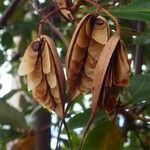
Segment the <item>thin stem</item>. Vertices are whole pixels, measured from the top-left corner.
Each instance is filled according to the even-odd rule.
[[[141,146],[143,149],[144,150],[146,149],[146,146],[143,142],[139,134],[135,129],[134,131],[139,141]]]
[[[67,49],[69,44],[67,40],[65,39],[64,35],[60,32],[59,28],[54,25],[48,17],[46,21],[47,22],[51,29],[58,37],[63,43],[66,49]],[[34,1],[33,4],[33,8],[38,12],[41,17],[43,17],[47,14],[45,10],[48,8],[46,6],[46,8],[41,6],[38,2],[39,1]]]
[[[136,44],[135,60],[134,62],[135,66],[135,74],[138,75],[136,74],[141,74],[142,72],[142,68],[141,68],[143,61],[143,53],[144,47],[142,45],[138,44]],[[145,22],[139,21],[137,23],[137,31],[138,33],[142,33],[143,32],[145,27],[143,26],[145,26],[144,23]]]
[[[64,116],[60,124],[58,133],[57,140],[56,149],[58,149],[59,145],[60,135],[62,127],[63,123],[64,124],[68,137],[70,143],[71,149],[72,150],[73,146],[69,133],[69,131],[65,121],[66,116],[69,109],[72,104],[71,102],[69,103],[68,103],[65,111]]]
[[[119,112],[122,114],[126,114],[129,118],[134,118],[132,119],[140,120],[144,122],[150,122],[150,119],[148,118],[146,118],[136,115],[129,110],[130,111],[126,111],[124,108],[120,108]]]
[[[68,127],[65,121],[65,119],[63,123],[64,123],[64,126],[66,130],[70,144],[70,150],[73,150],[73,145],[70,135]]]
[[[52,11],[42,18],[42,19],[39,24],[39,30],[38,34],[39,38],[42,32],[43,28],[43,27],[48,17],[49,17],[55,13],[63,9],[65,9],[70,10],[67,8],[59,8],[57,9],[56,9]]]
[[[10,2],[10,4],[3,14],[3,15],[0,19],[0,29],[3,28],[3,27],[6,23],[10,17],[13,13],[14,11],[21,1],[22,0],[13,0],[11,4]]]

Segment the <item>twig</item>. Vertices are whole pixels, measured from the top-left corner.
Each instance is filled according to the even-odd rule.
[[[135,66],[135,74],[141,74],[142,72],[142,68],[141,68],[143,60],[143,46],[139,44],[136,45],[135,60],[134,62]],[[140,33],[144,31],[144,22],[140,21],[138,22],[137,23],[137,32]]]
[[[139,116],[136,115],[129,110],[130,111],[126,111],[124,108],[119,108],[121,109],[117,111],[123,115],[125,114],[126,115],[130,118],[137,119],[135,120],[140,120],[144,122],[150,122],[150,119],[148,118],[146,118]]]
[[[59,145],[60,135],[62,127],[63,123],[64,124],[68,137],[70,144],[70,149],[73,150],[73,146],[70,136],[69,131],[67,125],[65,121],[66,116],[71,105],[72,105],[72,101],[71,103],[68,103],[65,111],[64,116],[60,123],[58,134],[57,139],[56,149],[58,149]]]
[[[69,44],[63,35],[59,30],[59,29],[52,24],[49,18],[47,18],[47,22],[50,27],[52,30],[60,39],[64,44],[67,49]],[[47,14],[44,12],[46,8],[41,8],[41,7],[38,2],[35,2],[34,0],[33,5],[34,9],[43,17]]]
[[[143,149],[144,150],[146,149],[146,147],[141,138],[139,134],[135,129],[134,131],[139,141],[141,146]]]
[[[150,102],[142,104],[141,104],[140,108],[136,110],[136,114],[138,115],[144,111],[144,110],[150,106]]]
[[[6,25],[7,22],[10,17],[13,13],[13,12],[16,8],[20,2],[22,0],[13,0],[12,2],[7,8],[3,14],[3,15],[0,19],[0,29],[2,29],[4,25]]]

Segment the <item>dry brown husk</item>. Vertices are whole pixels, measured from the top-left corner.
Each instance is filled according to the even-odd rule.
[[[104,48],[99,58],[98,62],[94,71],[93,82],[93,92],[92,109],[94,114],[98,109],[105,108],[109,113],[113,112],[117,104],[118,96],[118,95],[120,91],[123,87],[127,87],[129,84],[130,67],[129,63],[127,59],[127,56],[123,42],[121,40],[119,35],[115,34],[110,39]]]
[[[69,8],[68,4],[66,0],[56,0],[57,5],[60,10],[61,14],[67,19],[71,21],[74,21],[74,18],[70,11],[70,10],[66,9],[68,8]],[[65,9],[63,8],[67,8]]]
[[[101,110],[105,110],[111,115],[114,113],[118,102],[118,96],[120,91],[123,87],[127,87],[129,84],[129,76],[131,72],[130,68],[130,64],[129,64],[127,59],[127,55],[125,51],[125,47],[118,34],[116,32],[109,40],[102,51],[95,68],[93,78],[93,85],[92,96],[93,94],[92,101],[92,112],[86,128],[82,139],[80,144],[80,148],[81,148],[84,141],[87,133],[95,117],[97,112]]]
[[[87,14],[79,23],[74,33],[67,52],[66,61],[67,72],[68,82],[69,99],[72,101],[81,93],[83,93],[87,92],[91,90],[93,86],[93,73],[98,60],[101,53],[103,49],[109,38],[109,27],[106,20],[102,17],[95,13],[91,13],[93,14]]]
[[[61,63],[56,50],[56,47],[52,39],[45,35],[41,35],[39,39],[38,37],[35,41],[31,42],[25,52],[18,70],[18,74],[22,76],[27,75],[27,79],[28,89],[32,91],[33,97],[44,107],[50,111],[52,110],[57,113],[59,117],[63,118],[64,112],[64,102],[65,86],[65,82],[63,70]]]

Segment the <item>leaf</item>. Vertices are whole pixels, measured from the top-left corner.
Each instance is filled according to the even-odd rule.
[[[4,32],[1,38],[1,43],[5,49],[6,50],[11,47],[12,47],[13,43],[13,36],[9,33],[11,32],[6,32],[8,31]]]
[[[5,56],[1,50],[0,51],[0,67],[5,61]]]
[[[145,33],[147,32],[149,33],[150,31],[147,31],[146,30],[146,32],[142,34],[141,35],[136,37],[133,42],[135,43],[133,44],[147,45],[149,45],[150,43],[150,34],[147,34]]]
[[[0,129],[0,135],[1,139],[5,140],[6,142],[6,143],[10,141],[14,140],[20,136],[21,136],[22,133],[20,133],[15,130],[11,128],[12,129]]]
[[[150,91],[149,93],[150,86],[150,82],[147,81],[150,81],[150,74],[145,74],[143,75],[133,75],[131,78],[131,82],[129,88],[127,88],[127,90],[130,94],[131,99],[129,100],[133,103],[141,102],[145,100],[148,101],[149,101],[150,97]]]
[[[73,149],[76,150],[78,149],[78,146],[80,142],[80,138],[76,132],[72,131],[71,130],[70,134],[72,141],[73,145]],[[70,146],[70,144],[68,140],[64,139],[61,138],[61,142],[62,141],[64,145],[61,149],[62,150],[68,150]]]
[[[16,109],[11,106],[7,103],[2,101],[0,101],[0,123],[3,124],[7,124],[13,127],[14,128],[21,129],[25,129],[27,128],[27,124],[23,114]]]
[[[122,7],[110,9],[112,10],[109,11],[117,17],[131,20],[135,20],[150,21],[150,14],[149,16],[150,10],[150,1],[148,0],[133,0],[132,2]]]
[[[120,129],[115,125],[112,122],[108,121],[102,121],[90,131],[84,143],[83,148],[82,150],[92,150],[94,146],[94,150],[118,150],[122,149],[123,143],[123,138]]]
[[[78,128],[85,127],[87,123],[90,116],[91,111],[91,107],[90,109],[87,109],[83,112],[77,114],[73,117],[70,119],[69,120],[67,123],[69,129],[72,130]],[[105,117],[106,117],[106,113],[105,112],[102,112],[98,113],[95,119],[95,122],[97,122],[101,120]]]
[[[89,116],[90,116],[91,109],[88,109],[84,111],[84,112],[76,114],[76,115],[69,120],[67,124],[69,129],[72,130],[78,128],[83,127],[87,124]]]

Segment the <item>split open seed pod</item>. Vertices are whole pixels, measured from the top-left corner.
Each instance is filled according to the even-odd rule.
[[[82,139],[80,144],[80,148],[78,149],[81,149],[87,133],[98,111],[104,109],[109,113],[113,114],[115,110],[117,104],[118,96],[120,91],[123,87],[127,87],[129,84],[129,76],[131,72],[129,62],[128,64],[127,56],[124,45],[120,38],[120,37],[116,32],[109,40],[101,53],[94,71],[93,80],[93,86],[92,95],[93,93],[92,102],[92,112],[87,125]]]
[[[109,27],[107,21],[96,13],[90,13],[92,14],[88,14],[81,20],[76,28],[71,41],[67,52],[66,61],[68,83],[69,98],[72,102],[80,93],[84,93],[90,91],[93,87],[93,76],[94,70],[100,55],[103,49],[109,38],[110,34]]]
[[[57,5],[60,10],[61,14],[67,19],[71,21],[74,21],[74,18],[73,15],[71,14],[70,10],[67,9],[67,8],[69,8],[68,4],[66,0],[56,0]],[[66,9],[65,9],[66,8]]]
[[[36,39],[35,41],[31,42],[25,52],[18,70],[18,74],[22,76],[27,75],[27,79],[28,89],[32,91],[33,97],[44,107],[50,111],[52,110],[57,113],[59,117],[63,118],[64,112],[64,107],[65,87],[65,80],[62,66],[59,57],[57,53],[56,47],[52,39],[45,35],[41,35],[41,37]]]
[[[111,37],[106,45],[103,50],[99,58],[98,62],[94,71],[93,82],[93,86],[94,86],[93,90],[92,109],[93,113],[95,113],[98,109],[103,108],[104,108],[109,112],[111,113],[115,108],[117,104],[118,96],[118,95],[120,91],[123,87],[127,87],[129,84],[130,67],[129,62],[128,64],[127,56],[123,42],[121,40],[119,35],[116,34]]]

